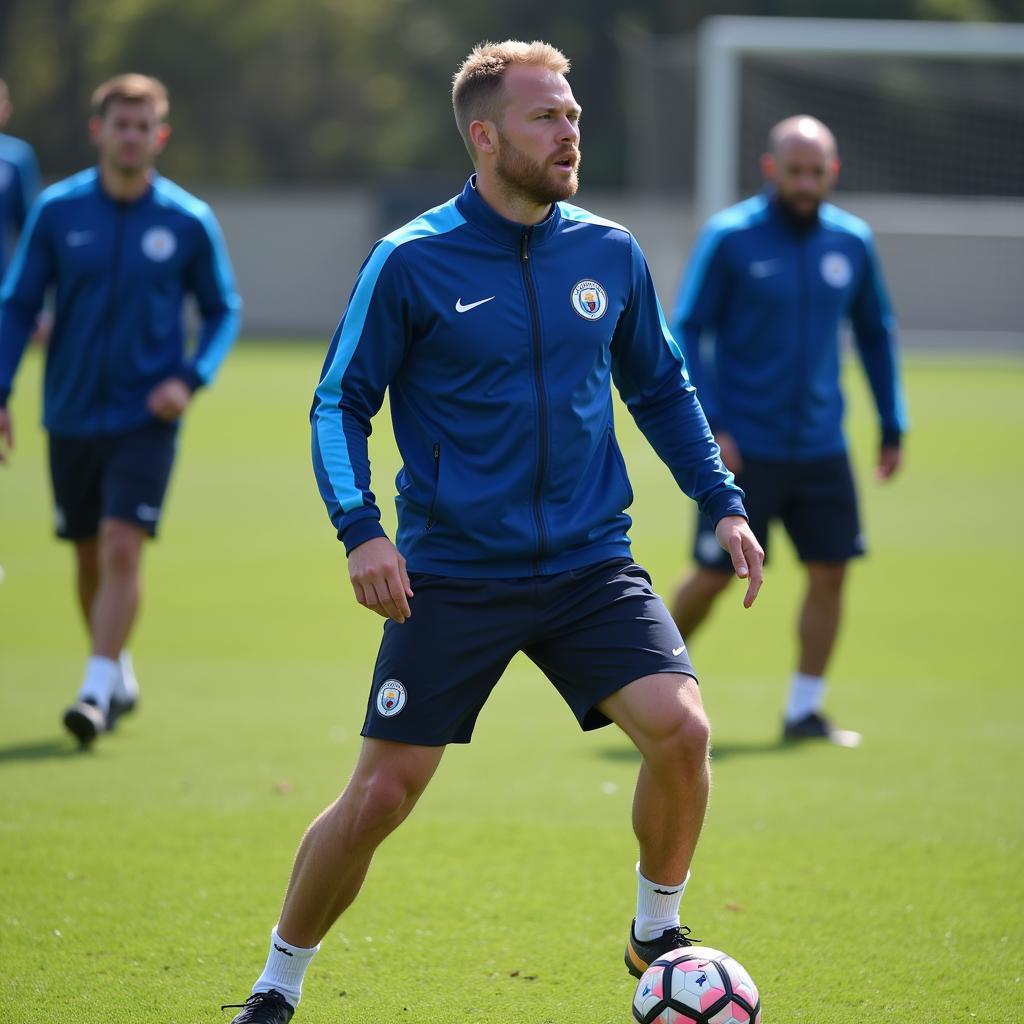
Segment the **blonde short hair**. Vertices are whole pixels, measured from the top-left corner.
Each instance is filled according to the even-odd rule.
[[[475,154],[469,134],[469,125],[476,120],[498,120],[501,112],[501,88],[504,76],[512,65],[540,66],[563,76],[570,71],[570,62],[562,52],[555,47],[542,41],[524,42],[517,40],[506,40],[498,43],[486,42],[478,44],[461,64],[453,79],[452,100],[456,123],[471,157]]]
[[[94,115],[100,118],[104,117],[111,103],[116,101],[139,102],[149,101],[153,104],[158,120],[163,121],[169,112],[169,101],[166,87],[157,78],[135,73],[126,73],[114,77],[100,85],[92,95],[92,110]]]

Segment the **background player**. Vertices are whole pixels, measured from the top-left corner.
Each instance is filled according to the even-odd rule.
[[[39,188],[39,171],[34,151],[28,142],[2,132],[13,111],[7,84],[0,78],[0,281],[4,275],[14,241],[23,226],[29,210],[37,195]]]
[[[659,306],[645,260],[628,230],[563,202],[577,191],[580,111],[565,77],[569,62],[547,43],[482,44],[465,60],[452,88],[456,120],[477,170],[460,195],[379,241],[365,263],[328,354],[312,410],[314,464],[320,490],[348,555],[350,577],[358,602],[387,618],[369,698],[361,754],[345,792],[312,823],[300,846],[266,965],[234,1024],[286,1024],[299,1000],[304,972],[325,933],[357,896],[377,845],[408,816],[451,742],[468,742],[482,705],[516,652],[522,650],[547,674],[585,729],[618,723],[643,755],[632,815],[639,846],[637,914],[626,946],[626,966],[637,976],[660,952],[689,944],[678,911],[709,795],[708,724],[684,643],[645,572],[631,560],[625,510],[632,497],[613,430],[611,381],[680,485],[701,503],[748,588],[744,604],[752,604],[761,580],[761,552],[748,527],[739,493],[721,462]],[[397,548],[384,534],[371,486],[366,441],[387,389],[403,468],[399,476]]]
[[[797,115],[774,126],[762,164],[766,191],[714,216],[703,229],[684,275],[672,324],[724,459],[743,489],[752,528],[767,551],[769,522],[782,520],[807,571],[807,588],[799,616],[799,657],[784,718],[785,739],[828,738],[845,745],[856,745],[858,734],[835,729],[822,712],[826,670],[838,630],[847,560],[864,552],[854,484],[842,428],[843,400],[840,388],[839,325],[848,317],[879,413],[880,435],[877,476],[886,481],[899,469],[906,422],[898,372],[894,321],[868,224],[823,201],[836,182],[839,166],[835,141],[827,127],[813,118]],[[672,611],[681,632],[690,639],[730,580],[730,565],[720,557],[711,522],[699,519],[694,551],[697,566],[678,588]]]
[[[44,406],[58,535],[73,542],[76,556],[77,593],[92,645],[76,702],[64,713],[64,726],[83,743],[89,743],[135,705],[138,686],[124,647],[138,613],[142,543],[156,533],[176,449],[178,425],[197,388],[210,383],[238,333],[240,304],[221,232],[209,207],[154,171],[154,162],[169,137],[167,92],[159,81],[142,75],[121,75],[103,84],[94,92],[90,134],[99,154],[98,165],[48,188],[33,208],[0,295],[0,462],[15,441],[7,401],[18,364],[49,286],[55,286],[54,324],[45,369]],[[195,297],[203,323],[195,351],[187,353],[182,323],[183,303],[189,293]]]

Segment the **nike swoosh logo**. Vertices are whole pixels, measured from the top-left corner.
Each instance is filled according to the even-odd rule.
[[[677,648],[673,648],[672,651],[673,656],[678,656],[686,650],[685,644]]]
[[[682,890],[666,890],[658,888],[654,888],[654,893],[662,895],[675,895]]]
[[[72,230],[67,233],[66,240],[69,247],[78,247],[90,243],[94,237],[94,232],[86,230],[78,231]]]
[[[463,313],[473,309],[492,300],[497,296],[492,296],[467,304],[463,304],[460,297],[455,304],[455,308],[458,313]]]

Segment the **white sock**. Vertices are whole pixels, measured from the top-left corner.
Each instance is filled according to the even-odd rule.
[[[136,676],[135,676],[131,654],[126,649],[121,651],[118,661],[119,674],[112,695],[119,701],[123,703],[133,702],[138,698],[139,688]]]
[[[792,677],[789,700],[785,713],[786,721],[791,723],[795,722],[820,709],[823,702],[826,685],[825,678],[818,676],[813,676],[795,672]]]
[[[672,884],[663,884],[650,881],[640,871],[639,863],[637,863],[636,872],[638,883],[637,909],[634,931],[636,938],[641,941],[649,941],[660,936],[667,929],[679,926],[679,905],[690,876],[689,871],[682,883]]]
[[[106,657],[90,656],[87,661],[84,678],[78,693],[78,700],[89,701],[95,704],[106,714],[109,708],[110,697],[119,678],[120,670],[117,662]]]
[[[271,934],[270,948],[267,962],[262,974],[253,986],[252,993],[264,992],[274,989],[281,993],[295,1009],[300,1001],[302,985],[305,972],[313,956],[320,948],[319,944],[311,949],[291,945],[281,938],[275,926]]]

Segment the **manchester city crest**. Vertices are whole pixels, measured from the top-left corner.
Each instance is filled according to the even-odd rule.
[[[849,260],[845,254],[835,251],[830,251],[822,257],[820,268],[822,277],[828,284],[835,288],[843,288],[848,285],[852,277],[852,268]]]
[[[606,291],[600,283],[590,279],[585,279],[578,282],[571,291],[571,303],[575,311],[584,319],[594,321],[600,319],[608,309],[608,299]]]
[[[143,236],[141,242],[142,251],[149,259],[158,262],[166,261],[174,255],[177,247],[177,241],[175,236],[169,229],[162,227],[152,227]]]
[[[376,697],[376,708],[381,717],[392,717],[396,715],[404,708],[407,698],[406,690],[402,683],[395,679],[388,679],[379,686]]]

